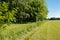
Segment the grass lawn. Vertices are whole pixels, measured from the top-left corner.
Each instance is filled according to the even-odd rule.
[[[8,26],[1,31],[0,32],[0,40],[18,40],[26,34],[27,34],[31,31],[35,29],[37,26],[37,24],[35,22],[33,23],[21,24],[12,24],[9,26]],[[39,23],[40,25],[40,22]]]
[[[25,40],[60,40],[60,21],[58,20],[54,21],[53,19],[52,21],[48,21],[43,25],[35,32],[34,33],[33,35],[31,34],[24,39]]]
[[[9,26],[8,26],[1,31],[0,36],[0,40],[60,40],[60,21],[58,20],[50,20],[52,21],[47,21],[38,27],[37,28],[37,24],[35,23],[21,24],[12,24]],[[40,24],[39,22],[38,24]]]

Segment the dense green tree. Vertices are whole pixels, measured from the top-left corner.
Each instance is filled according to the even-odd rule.
[[[15,17],[14,16],[17,10],[14,8],[11,10],[9,10],[9,3],[5,2],[0,2],[0,26],[2,26],[2,24],[6,24],[7,23],[8,24],[12,22],[10,21],[15,21]]]
[[[0,15],[2,16],[1,14],[4,14],[3,16],[7,15],[9,15],[2,19],[3,21],[4,22],[5,21],[5,23],[7,19],[8,24],[10,20],[10,22],[14,22],[11,20],[14,20],[16,17],[16,23],[30,22],[35,21],[44,20],[46,18],[48,11],[46,5],[45,0],[0,0],[1,1],[0,6],[1,7],[0,11],[1,9],[0,13],[1,13]],[[3,9],[5,11],[2,11],[2,7]],[[16,13],[16,9],[17,7],[17,11]],[[1,6],[2,5],[4,4],[4,6]],[[0,18],[1,19],[3,17]],[[4,8],[5,7],[7,8]],[[9,20],[9,21],[8,22],[8,20]],[[3,19],[4,19],[4,20],[3,20]]]
[[[22,21],[20,22],[25,21],[25,22],[28,21],[37,21],[35,20],[39,21],[37,20],[42,20],[46,18],[48,10],[47,9],[46,4],[44,0],[30,0],[28,1],[25,0],[18,2],[18,8],[19,6],[18,14],[16,14],[17,23],[18,22]]]

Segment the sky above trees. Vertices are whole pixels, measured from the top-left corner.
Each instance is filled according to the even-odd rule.
[[[52,17],[60,17],[60,0],[46,0],[49,12],[47,13],[49,13],[47,17],[49,18]]]

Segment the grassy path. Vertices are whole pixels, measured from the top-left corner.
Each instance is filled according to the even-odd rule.
[[[33,36],[31,33],[29,36],[25,37],[25,39],[23,40],[60,40],[60,21],[47,21],[44,25],[43,24],[41,28],[37,28],[39,29],[35,32],[34,32]]]
[[[60,40],[60,21],[56,20],[57,21],[52,20],[54,21],[47,21],[43,23],[45,24],[42,25],[40,24],[41,22],[39,24],[41,25],[39,26],[37,28],[36,23],[32,23],[31,25],[31,23],[27,24],[13,24],[9,26],[8,26],[5,28],[4,29],[0,34],[0,40]]]
[[[51,25],[48,25],[48,29],[47,32],[48,32],[47,36],[47,40],[60,40],[60,21],[50,21],[49,24]]]
[[[21,38],[19,39],[22,40],[28,40],[30,36],[31,36],[41,28],[41,23],[39,27],[37,27],[27,34],[25,35]]]
[[[43,28],[41,24],[40,26],[36,28],[30,32],[28,34],[23,36],[20,40],[30,40],[28,39],[38,31]],[[42,24],[45,25],[47,23]]]

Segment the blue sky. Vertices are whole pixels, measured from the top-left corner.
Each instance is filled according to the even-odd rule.
[[[48,9],[49,10],[48,15],[49,19],[51,17],[60,17],[60,0],[46,0]]]

